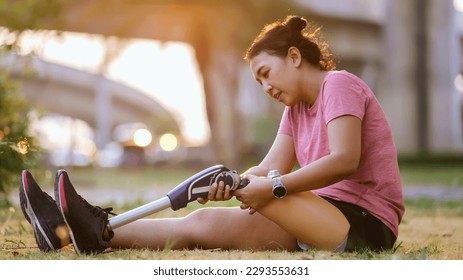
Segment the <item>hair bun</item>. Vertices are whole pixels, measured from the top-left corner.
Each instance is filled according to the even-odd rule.
[[[285,21],[288,28],[293,32],[295,31],[296,32],[300,33],[307,25],[307,20],[301,17],[297,16],[288,16]]]

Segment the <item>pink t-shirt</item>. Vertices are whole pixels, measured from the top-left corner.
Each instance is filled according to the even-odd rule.
[[[358,205],[371,213],[389,227],[396,236],[398,235],[398,227],[404,212],[404,208],[401,183],[397,160],[397,153],[393,142],[391,130],[385,115],[377,99],[367,85],[356,76],[346,71],[330,71],[325,77],[319,96],[313,106],[309,109],[302,103],[285,108],[278,133],[292,136],[296,155],[299,165],[303,167],[330,153],[328,140],[327,125],[331,120],[344,115],[352,115],[362,120],[362,132],[361,139],[362,143],[360,164],[356,172],[349,177],[335,184],[312,191],[318,195]]]

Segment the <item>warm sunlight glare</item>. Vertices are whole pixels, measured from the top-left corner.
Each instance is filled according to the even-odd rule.
[[[161,42],[153,40],[141,39],[127,39],[116,42],[115,46],[119,49],[104,74],[112,79],[125,84],[153,97],[177,119],[183,137],[187,146],[197,146],[207,143],[210,136],[210,132],[206,114],[202,81],[195,58],[194,50],[189,44],[177,42]],[[21,44],[24,51],[33,50],[35,54],[46,60],[94,73],[99,72],[105,51],[104,36],[71,32],[62,32],[60,36],[56,36],[53,32],[30,32],[21,37]],[[115,38],[111,38],[111,43],[115,42]]]
[[[109,73],[115,79],[147,93],[153,96],[175,116],[188,145],[194,146],[206,143],[209,137],[209,130],[205,108],[205,104],[201,80],[194,56],[194,50],[190,45],[183,43],[175,43],[171,42],[162,44],[158,41],[137,39],[126,45],[120,56],[111,66]]]

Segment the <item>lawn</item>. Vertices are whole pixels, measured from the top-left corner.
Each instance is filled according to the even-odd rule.
[[[230,250],[171,250],[167,248],[158,251],[142,250],[110,250],[102,254],[88,256],[75,254],[70,245],[58,252],[44,253],[37,250],[31,227],[23,217],[20,208],[0,209],[0,260],[31,260],[88,259],[122,259],[126,260],[143,259],[186,260],[190,259],[247,260],[253,259],[258,260],[278,259],[295,260],[311,259],[320,260],[408,259],[463,260],[463,230],[463,201],[459,199],[448,201],[425,198],[423,199],[406,200],[406,213],[401,225],[399,238],[393,250],[377,253],[369,251],[337,254],[329,252],[313,250],[307,252],[265,251],[261,252]],[[145,203],[146,199],[142,195],[153,191],[153,197],[163,196],[170,189],[199,170],[180,168],[174,170],[167,168],[149,168],[136,170],[102,169],[76,169],[68,170],[72,181],[79,191],[86,191],[97,190],[101,193],[111,194],[116,190],[130,190],[131,194],[140,194],[131,200],[118,205],[115,201],[108,202],[120,213]],[[401,167],[403,185],[430,185],[462,187],[463,181],[461,165],[452,165],[440,168],[435,166],[431,169],[427,167],[407,165]],[[176,211],[167,209],[152,216],[154,217],[176,217],[185,215],[201,206],[196,203],[190,203],[187,208]],[[51,194],[54,174],[50,172],[38,172],[33,174],[45,190]],[[209,206],[219,205],[234,206],[237,202],[233,200],[223,203],[214,203]],[[86,197],[89,202],[93,202],[92,197]]]

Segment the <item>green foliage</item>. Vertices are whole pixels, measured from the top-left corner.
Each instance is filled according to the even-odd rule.
[[[28,0],[22,1],[0,0],[0,25],[12,30],[19,32],[30,29],[37,29],[41,28],[46,24],[47,20],[54,19],[56,18],[60,11],[60,6],[57,0]]]
[[[0,207],[9,205],[7,197],[8,191],[17,183],[19,176],[21,170],[30,167],[35,161],[36,150],[34,143],[33,138],[28,135],[27,104],[23,98],[18,94],[16,85],[11,81],[6,73],[0,73]],[[2,44],[0,50],[7,52],[18,48],[17,42],[23,32],[27,30],[38,30],[46,28],[49,23],[56,20],[60,11],[60,5],[58,0],[26,0],[22,1],[0,0],[0,26],[7,28],[2,31]]]
[[[27,103],[17,93],[17,89],[4,73],[0,78],[0,207],[8,205],[7,194],[12,187],[18,181],[19,175],[22,169],[30,167],[34,162],[36,151],[33,138],[28,133],[28,122],[26,116]]]
[[[31,30],[37,30],[46,29],[50,23],[58,24],[58,16],[61,10],[61,7],[58,0],[28,0],[22,1],[0,0],[0,25],[2,34],[0,49],[1,52],[9,52],[13,50],[17,51],[20,47],[17,43],[24,31]]]

